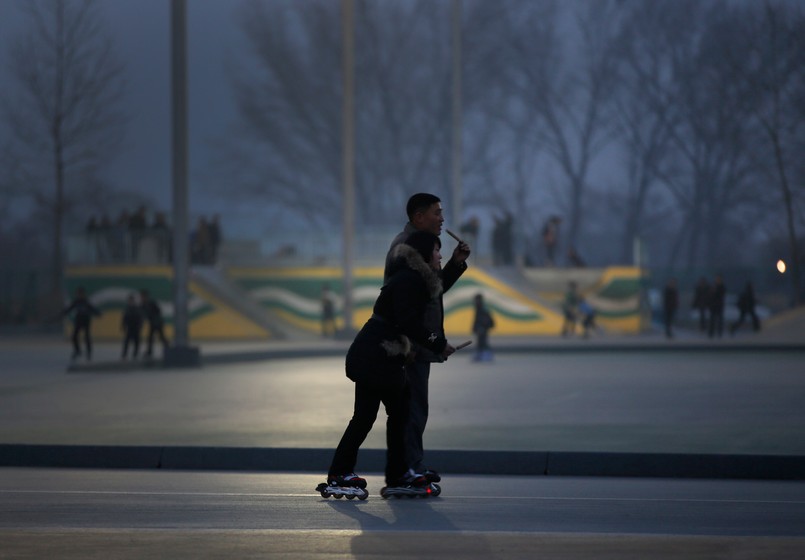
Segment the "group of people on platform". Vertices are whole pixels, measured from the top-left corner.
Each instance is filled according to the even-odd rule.
[[[524,263],[528,266],[535,266],[554,267],[559,266],[560,226],[563,220],[557,215],[550,215],[545,222],[539,234],[542,252],[542,256],[537,255],[538,249],[528,244]],[[491,236],[492,262],[493,266],[511,266],[515,264],[514,249],[515,244],[514,229],[514,218],[510,212],[505,211],[501,214],[493,216],[493,222]],[[460,232],[463,238],[476,243],[480,234],[480,219],[476,216],[472,216],[460,226]],[[565,255],[565,262],[568,267],[575,268],[584,268],[586,263],[574,246],[569,245]]]
[[[112,222],[106,213],[99,218],[91,216],[86,225],[85,232],[94,246],[97,260],[106,263],[134,263],[144,261],[159,263],[171,262],[171,229],[167,222],[165,213],[160,211],[154,213],[153,220],[149,226],[146,207],[141,205],[133,213],[122,209],[116,221]]]
[[[724,329],[724,320],[727,289],[721,275],[716,275],[711,284],[706,277],[701,277],[695,286],[692,303],[692,308],[697,311],[699,330],[706,333],[711,338],[722,338]],[[734,335],[748,317],[755,332],[759,331],[761,327],[760,321],[756,312],[756,299],[752,282],[747,281],[737,300],[739,318],[729,326],[730,335]],[[679,306],[679,293],[676,279],[670,278],[663,291],[663,314],[666,338],[673,338],[673,327]]]
[[[114,223],[105,213],[99,218],[91,216],[86,225],[85,232],[93,244],[97,261],[108,263],[138,263],[161,264],[171,263],[173,251],[172,229],[168,223],[165,212],[159,211],[154,212],[152,223],[148,224],[148,209],[141,204],[134,213],[124,209]],[[221,238],[220,215],[216,214],[211,217],[199,216],[196,226],[190,233],[189,242],[189,256],[192,264],[214,264],[217,260]]]

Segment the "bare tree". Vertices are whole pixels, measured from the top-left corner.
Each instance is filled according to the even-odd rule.
[[[250,55],[232,76],[239,112],[234,131],[223,142],[222,171],[233,179],[238,192],[280,203],[295,215],[314,225],[333,227],[339,223],[341,199],[340,168],[341,85],[339,60],[341,45],[338,3],[327,0],[297,0],[290,2],[246,3],[240,15],[240,26],[250,48]],[[449,149],[449,6],[420,1],[401,3],[360,2],[356,6],[356,199],[361,226],[386,224],[391,216],[400,219],[407,197],[417,190],[448,191]]]
[[[721,2],[705,4],[689,1],[657,1],[648,8],[648,17],[639,24],[647,27],[640,33],[651,34],[660,54],[658,70],[650,73],[646,68],[638,71],[638,99],[645,100],[667,135],[666,153],[655,170],[680,210],[681,221],[671,258],[672,264],[685,245],[687,265],[699,263],[719,264],[724,232],[735,209],[753,199],[749,181],[750,167],[748,163],[746,115],[736,84],[718,53],[718,43],[724,40],[719,31],[724,10]],[[631,72],[639,68],[630,64]]]
[[[801,302],[801,276],[802,254],[797,235],[797,194],[802,197],[802,190],[798,193],[792,181],[805,139],[805,32],[805,15],[800,8],[783,3],[766,1],[762,6],[750,6],[736,9],[726,22],[725,34],[730,40],[723,43],[722,54],[741,90],[741,98],[745,103],[746,109],[757,129],[757,133],[753,138],[753,162],[762,172],[758,174],[761,181],[768,180],[777,186],[785,217],[785,227],[789,245],[794,305]]]
[[[92,0],[31,0],[20,4],[28,23],[12,43],[9,59],[12,84],[3,91],[3,118],[10,130],[12,141],[5,154],[15,162],[14,173],[9,181],[34,201],[35,207],[47,216],[47,223],[52,229],[53,287],[54,305],[61,300],[63,267],[63,231],[66,212],[74,205],[82,203],[82,197],[105,186],[99,171],[120,144],[125,118],[119,107],[123,89],[122,66],[113,48],[111,36],[106,32],[96,3]]]
[[[634,239],[646,235],[658,213],[654,212],[647,215],[647,206],[660,185],[659,170],[668,154],[670,123],[667,116],[671,113],[668,79],[666,51],[656,39],[655,30],[664,23],[664,10],[657,3],[634,2],[622,5],[626,11],[617,50],[621,62],[618,75],[621,86],[615,98],[616,125],[624,156],[624,179],[620,187],[612,187],[612,195],[617,201],[616,214],[623,217],[619,259],[628,263],[632,252]],[[654,91],[649,95],[643,90],[648,86]]]
[[[570,14],[570,21],[564,20],[556,2],[543,2],[541,10],[525,10],[512,14],[510,84],[513,94],[521,96],[523,108],[533,112],[532,122],[539,123],[534,130],[540,143],[556,162],[565,180],[564,194],[568,221],[567,238],[570,245],[576,245],[582,230],[585,194],[589,184],[589,173],[594,160],[612,139],[613,133],[608,107],[617,83],[614,41],[618,28],[618,12],[616,3],[606,1],[578,4]],[[579,37],[579,51],[575,53],[567,35]],[[603,20],[609,21],[611,25],[600,25]],[[568,26],[575,31],[567,32]]]
[[[556,14],[555,5],[543,3],[524,3],[519,0],[502,0],[496,2],[476,1],[464,4],[464,113],[465,131],[464,145],[468,156],[464,158],[465,206],[478,206],[497,216],[508,213],[514,217],[515,255],[525,258],[531,251],[528,234],[539,229],[540,211],[536,208],[538,199],[544,194],[540,161],[543,149],[538,133],[540,117],[533,107],[524,104],[520,90],[511,88],[517,77],[511,67],[512,53],[511,34],[518,28],[516,19],[527,11],[537,11],[533,21],[551,22]],[[532,44],[552,41],[555,37],[547,33],[550,22],[539,28],[529,30]]]

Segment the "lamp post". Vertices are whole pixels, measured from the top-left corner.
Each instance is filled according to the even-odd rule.
[[[454,227],[460,227],[463,212],[462,203],[462,152],[463,148],[462,135],[462,9],[461,0],[453,0],[451,5],[452,49],[452,125],[451,164],[452,210]]]
[[[164,365],[171,367],[191,367],[200,365],[200,356],[198,348],[188,347],[188,281],[189,275],[188,248],[188,201],[187,170],[188,166],[187,131],[187,79],[186,56],[187,44],[186,21],[186,0],[172,0],[171,7],[172,124],[173,215],[174,228],[173,233],[173,264],[174,342],[172,346],[165,349]]]
[[[352,331],[353,293],[353,266],[355,181],[354,158],[355,129],[354,100],[354,0],[341,0],[343,97],[342,110],[342,175],[343,197],[343,309],[343,335],[349,337]]]

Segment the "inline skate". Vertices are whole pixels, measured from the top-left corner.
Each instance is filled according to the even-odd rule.
[[[357,497],[360,500],[365,500],[369,494],[365,489],[366,485],[366,480],[352,473],[347,475],[328,477],[328,481],[320,484],[316,487],[316,491],[320,493],[322,497],[326,498],[333,497],[337,499],[344,497],[351,500]]]

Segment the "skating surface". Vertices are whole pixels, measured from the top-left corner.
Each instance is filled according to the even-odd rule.
[[[323,499],[314,489],[324,476],[310,474],[0,469],[0,558],[120,559],[137,558],[283,558],[306,559],[329,558],[468,558],[596,558],[805,558],[805,483],[690,480],[493,477],[444,476],[440,498],[381,499],[382,477],[368,475],[370,497],[366,501]]]
[[[497,356],[493,364],[476,364],[463,354],[433,368],[430,380],[430,413],[426,435],[426,449],[755,454],[805,454],[805,378],[802,374],[803,354],[723,352],[687,353],[514,354]],[[207,366],[197,370],[145,370],[116,373],[65,373],[62,363],[68,350],[60,346],[51,351],[0,342],[0,443],[321,448],[331,449],[337,444],[353,412],[354,387],[344,375],[344,356]],[[385,448],[383,411],[363,448]]]

